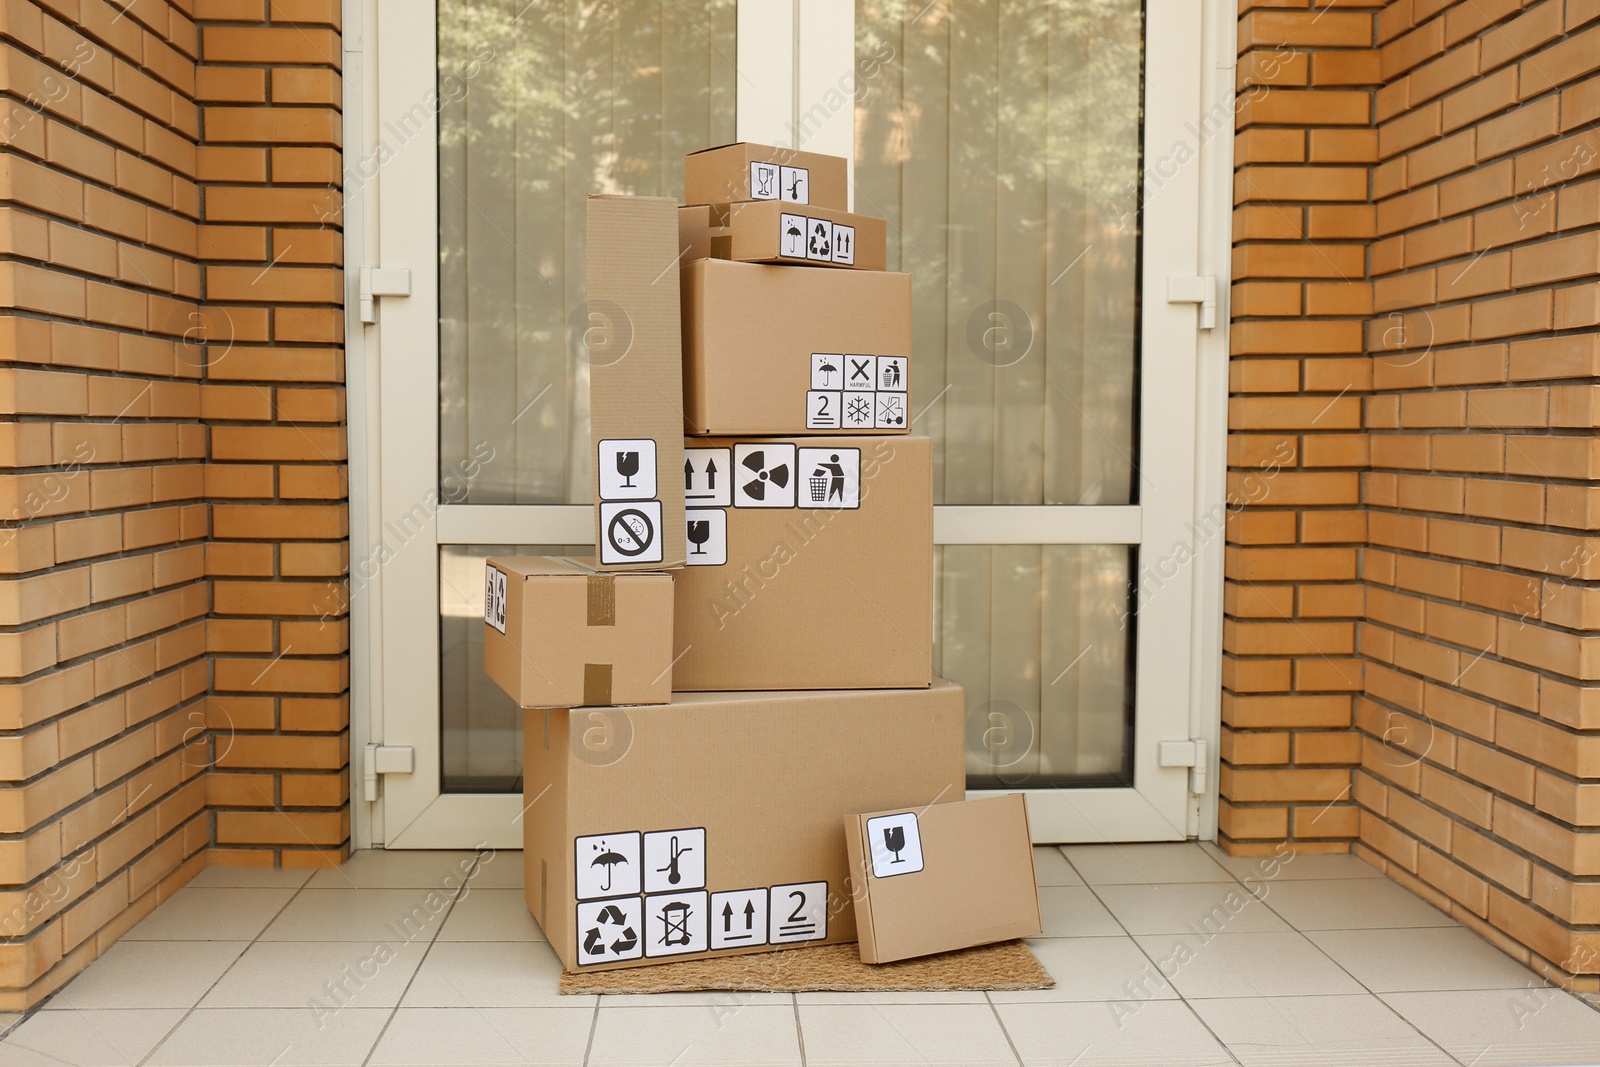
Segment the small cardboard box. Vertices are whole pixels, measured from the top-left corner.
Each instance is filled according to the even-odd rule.
[[[685,475],[688,566],[676,574],[674,691],[923,687],[932,679],[932,449],[928,437],[714,438],[687,441]]]
[[[855,892],[840,822],[849,812],[903,805],[916,809],[964,797],[964,699],[960,687],[942,680],[928,690],[677,694],[668,706],[637,709],[590,708],[528,712],[524,734],[525,901],[566,969],[624,967],[856,939],[851,893]]]
[[[684,557],[682,506],[674,487],[682,467],[682,335],[680,317],[677,204],[668,197],[589,196],[587,203],[587,296],[585,337],[589,374],[591,433],[596,485],[596,540],[601,570],[660,569],[683,565]]]
[[[1025,799],[1020,793],[916,809],[910,806],[848,816],[844,819],[851,871],[859,874],[854,906],[862,962],[882,963],[1040,934],[1042,924]]]
[[[849,209],[847,167],[845,158],[743,142],[702,150],[685,156],[685,202],[712,205],[741,201],[770,200],[845,210]]]
[[[527,556],[490,558],[486,564],[484,655],[486,673],[522,708],[668,703],[671,696],[673,580],[669,574],[642,572],[607,574],[596,571],[591,560]]]
[[[830,270],[710,259],[687,263],[682,272],[685,423],[690,435],[886,434],[910,431],[911,276],[896,272]]]
[[[700,219],[704,219],[706,256],[746,262],[792,263],[883,271],[886,263],[886,225],[884,219],[816,207],[803,208],[775,201],[754,201],[726,205],[680,208],[680,238],[700,232]],[[690,252],[685,259],[703,258]]]

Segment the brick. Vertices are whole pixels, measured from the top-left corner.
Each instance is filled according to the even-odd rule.
[[[255,28],[209,26],[202,28],[202,40],[207,60],[213,63],[247,63],[323,65],[339,69],[341,58],[339,35],[331,30],[313,28]]]

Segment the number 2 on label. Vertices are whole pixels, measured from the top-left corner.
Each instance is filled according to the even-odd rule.
[[[790,899],[797,899],[798,902],[792,913],[789,916],[787,921],[794,923],[806,921],[803,913],[806,903],[806,894],[802,891],[793,891],[788,894]]]
[[[819,421],[827,420],[831,418],[828,408],[829,398],[827,394],[818,395],[818,408],[815,414],[814,418]]]

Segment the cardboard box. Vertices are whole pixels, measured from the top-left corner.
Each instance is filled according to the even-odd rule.
[[[639,709],[583,709],[528,712],[524,734],[524,857],[526,903],[566,968],[600,969],[854,940],[856,934],[842,818],[850,812],[904,805],[915,809],[964,797],[963,698],[961,688],[943,680],[930,689],[906,691],[678,694],[671,705]]]
[[[675,586],[675,691],[922,687],[932,679],[932,449],[928,437],[696,439],[686,442],[686,530],[692,550]]]
[[[601,570],[657,569],[680,566],[684,560],[682,505],[674,488],[682,469],[682,366],[679,280],[677,204],[667,197],[590,196],[587,202],[587,325],[585,335],[589,367],[591,435],[596,485],[596,540]]]
[[[663,704],[671,700],[673,579],[666,573],[635,572],[618,574],[598,573],[591,560],[527,556],[490,558],[486,565],[484,656],[486,673],[522,708],[604,705]]]
[[[1025,799],[1020,793],[919,808],[910,805],[845,818],[850,869],[859,876],[854,906],[862,961],[881,963],[1036,935],[1043,931]]]
[[[690,204],[722,204],[740,201],[771,200],[843,210],[849,209],[847,167],[844,158],[750,143],[735,143],[694,152],[685,157],[685,201]]]
[[[876,271],[884,270],[886,259],[886,224],[884,219],[816,207],[803,208],[775,201],[754,201],[725,205],[680,207],[680,244],[686,248],[685,261],[709,257],[746,262],[792,263]]]
[[[689,263],[682,271],[685,416],[688,434],[786,435],[808,433],[906,433],[910,427],[911,284],[908,273],[833,270],[736,262],[712,258]]]

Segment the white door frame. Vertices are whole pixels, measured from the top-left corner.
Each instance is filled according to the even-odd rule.
[[[385,527],[436,491],[437,433],[382,433],[383,425],[435,427],[437,419],[437,347],[418,359],[415,337],[437,338],[437,231],[415,221],[436,216],[436,125],[431,122],[403,145],[385,144],[382,167],[376,165],[385,112],[406,110],[432,90],[436,57],[433,0],[383,0],[345,0],[346,247],[348,264],[410,268],[413,297],[385,300],[374,328],[348,313],[346,330],[351,462],[352,800],[355,847],[456,847],[482,840],[496,847],[520,847],[520,797],[508,794],[439,794],[437,545],[445,543],[588,543],[593,533],[588,506],[449,506],[380,567]],[[1147,0],[1146,68],[1183,90],[1145,95],[1146,167],[1159,162],[1180,142],[1197,148],[1200,162],[1177,168],[1146,201],[1144,250],[1142,427],[1162,427],[1163,446],[1141,448],[1141,467],[1166,491],[1136,507],[1006,509],[1011,520],[1027,509],[1035,521],[1001,525],[982,508],[939,508],[934,540],[948,544],[1021,543],[1024,525],[1026,543],[1144,543],[1140,570],[1185,543],[1194,556],[1140,618],[1136,667],[1135,790],[1127,789],[1035,790],[1029,800],[1037,837],[1050,840],[1121,841],[1214,837],[1220,697],[1222,537],[1195,538],[1186,526],[1222,499],[1226,432],[1226,302],[1232,159],[1233,13],[1219,1]],[[806,99],[816,99],[854,71],[854,8],[848,0],[762,0],[740,0],[741,41],[738,66],[761,81],[761,93],[740,92],[736,125],[740,139],[787,144]],[[384,803],[363,801],[361,755],[367,742],[414,745],[416,771],[384,779]],[[1218,279],[1218,328],[1196,335],[1194,307],[1160,302],[1168,276],[1199,273]],[[1156,765],[1156,742],[1188,736],[1210,740],[1206,793],[1191,798],[1186,771]],[[847,107],[805,142],[808,149],[853,156],[853,112]],[[435,715],[429,729],[402,724],[398,700],[385,712],[385,694],[428,694]],[[1228,116],[1225,135],[1200,137],[1202,109],[1218,108]],[[766,56],[790,55],[790,63],[746,60],[745,43],[759,40]],[[347,269],[347,309],[356,309],[358,270]],[[1173,439],[1194,441],[1190,452],[1171,446]],[[376,55],[407,58],[378,64]]]

